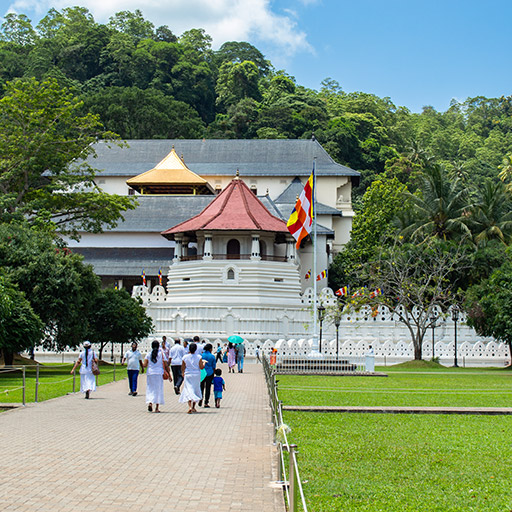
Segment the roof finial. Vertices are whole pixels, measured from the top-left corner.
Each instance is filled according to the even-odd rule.
[[[269,188],[267,188],[266,190],[266,194],[268,197],[269,193]]]
[[[172,144],[172,148],[174,151],[175,147],[174,144]]]
[[[239,169],[237,168],[236,172],[235,179],[239,179],[240,173],[239,174]]]
[[[316,140],[316,138],[314,133],[313,131],[311,140],[314,141]]]
[[[183,163],[184,163],[184,157],[183,152],[180,157]]]

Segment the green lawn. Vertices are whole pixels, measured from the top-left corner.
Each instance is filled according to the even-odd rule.
[[[40,365],[39,385],[38,394],[38,401],[42,401],[64,395],[73,391],[73,378],[70,372],[73,364],[53,364],[51,365]],[[0,403],[22,403],[22,392],[21,388],[23,380],[21,371],[11,372],[6,372],[0,368]],[[26,368],[26,402],[34,402],[35,398],[36,366],[30,366]],[[100,366],[101,373],[98,378],[98,384],[102,385],[113,381],[113,366],[102,362]],[[126,368],[116,365],[116,380],[120,380],[126,378]],[[80,377],[77,369],[76,374],[75,390],[79,392],[80,386]]]
[[[413,371],[401,370],[387,370],[388,377],[358,377],[300,376],[278,375],[279,396],[285,405],[374,406],[418,406],[507,407],[512,406],[512,372],[503,370],[491,370],[461,369]]]
[[[309,510],[317,512],[330,511],[356,512],[363,511],[395,512],[400,511],[512,511],[512,494],[510,490],[510,461],[512,457],[512,416],[424,415],[332,413],[310,413],[289,411],[284,413],[284,420],[292,429],[288,441],[298,444],[300,471]],[[368,377],[312,377],[279,376],[279,395],[286,405],[397,405],[512,406],[511,377],[508,371],[452,370],[409,372],[400,368],[392,373],[388,367],[389,376],[385,378]]]

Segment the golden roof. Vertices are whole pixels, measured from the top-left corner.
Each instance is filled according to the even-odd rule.
[[[179,187],[185,186],[198,187],[202,189],[205,187],[211,189],[207,181],[189,169],[178,155],[173,147],[170,153],[163,159],[152,169],[132,178],[126,181],[127,185],[139,191],[145,191],[152,194],[151,190],[156,188],[165,193],[164,188],[171,192],[175,185]]]

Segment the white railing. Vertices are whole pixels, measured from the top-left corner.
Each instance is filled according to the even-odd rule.
[[[299,498],[304,512],[308,511],[300,476],[297,458],[297,445],[289,443],[287,436],[288,428],[283,422],[281,401],[279,400],[277,390],[277,383],[275,377],[275,372],[269,362],[269,359],[264,355],[262,359],[263,367],[269,394],[270,403],[273,417],[274,433],[274,438],[278,451],[278,481],[283,487],[287,505],[290,512],[298,512]],[[285,453],[288,453],[288,465],[286,462]]]

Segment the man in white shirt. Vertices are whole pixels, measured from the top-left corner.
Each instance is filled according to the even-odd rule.
[[[144,373],[144,368],[142,363],[143,357],[139,350],[137,349],[138,345],[136,342],[133,342],[131,351],[126,352],[122,361],[123,366],[127,361],[127,369],[129,386],[130,390],[129,395],[136,396],[137,394],[137,382],[139,371],[139,366],[141,373]]]
[[[203,354],[205,344],[200,342],[200,340],[199,336],[194,336],[193,338],[193,342],[195,343],[197,347],[196,352],[198,355],[202,355],[202,352]]]
[[[186,353],[185,347],[181,346],[180,338],[176,338],[174,346],[170,349],[169,356],[169,361],[174,383],[174,388],[176,395],[180,394],[180,387],[183,381],[182,371],[181,366],[183,357]]]

